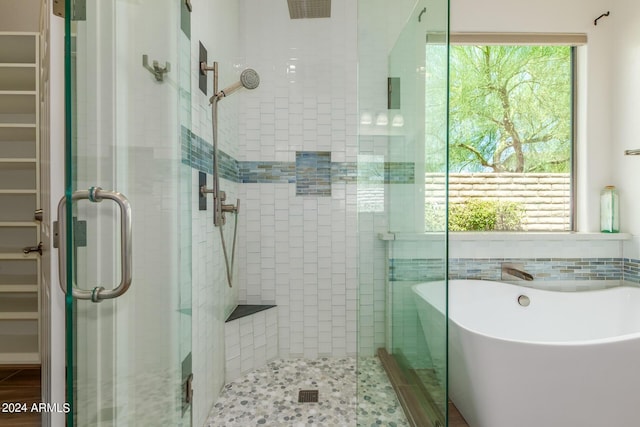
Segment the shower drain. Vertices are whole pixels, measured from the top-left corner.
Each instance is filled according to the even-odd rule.
[[[301,390],[299,391],[299,395],[298,402],[301,403],[317,403],[319,400],[319,391],[317,390]]]

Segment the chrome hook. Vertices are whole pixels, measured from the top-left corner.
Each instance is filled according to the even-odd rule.
[[[162,82],[164,78],[164,74],[168,73],[170,70],[170,64],[166,61],[164,68],[161,68],[158,63],[158,61],[153,60],[153,67],[150,66],[148,60],[148,55],[144,54],[142,58],[142,63],[143,67],[150,71],[154,76],[157,81]]]

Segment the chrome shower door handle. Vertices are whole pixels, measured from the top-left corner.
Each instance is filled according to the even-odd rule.
[[[77,299],[90,300],[94,302],[100,302],[105,299],[111,299],[116,298],[128,291],[132,281],[132,232],[131,207],[127,198],[120,193],[113,191],[106,191],[98,187],[92,187],[88,190],[77,191],[72,194],[72,202],[85,199],[95,203],[108,199],[114,201],[118,206],[120,210],[121,225],[120,229],[121,251],[120,255],[121,265],[121,280],[117,287],[109,289],[96,285],[92,290],[72,287],[72,296]],[[67,261],[66,242],[66,197],[62,197],[58,205],[59,248],[58,260],[60,285],[64,293],[67,281],[66,276]]]

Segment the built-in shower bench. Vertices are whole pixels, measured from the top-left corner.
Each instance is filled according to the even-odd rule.
[[[264,366],[269,362],[277,358],[278,354],[278,324],[277,305],[238,305],[234,311],[230,314],[225,323],[225,355],[226,369],[225,382],[229,382],[249,372]]]
[[[238,305],[235,309],[229,316],[225,321],[228,322],[244,317],[249,316],[261,311],[276,307],[276,305],[252,305],[245,304],[241,305]]]

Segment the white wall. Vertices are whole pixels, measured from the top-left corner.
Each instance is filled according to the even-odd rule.
[[[625,246],[625,257],[640,258],[640,221],[637,214],[640,210],[640,201],[638,183],[640,179],[640,156],[624,156],[624,150],[640,148],[638,111],[640,104],[640,3],[632,0],[617,0],[611,8],[610,24],[613,28],[612,47],[613,54],[612,63],[613,74],[611,79],[612,99],[612,107],[610,113],[612,131],[610,138],[603,142],[611,154],[613,173],[612,183],[618,187],[620,194],[621,218],[621,229],[635,235],[634,240]]]

